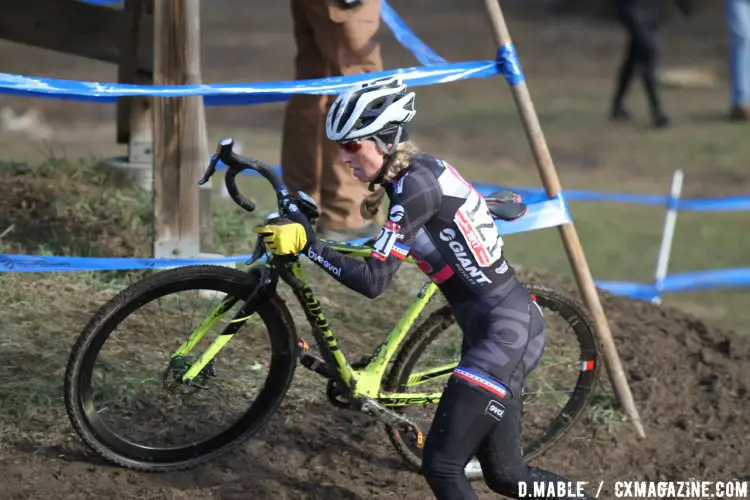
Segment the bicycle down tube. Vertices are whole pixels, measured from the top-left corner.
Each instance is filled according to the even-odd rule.
[[[438,401],[442,393],[386,393],[381,391],[382,380],[390,360],[397,352],[407,334],[429,301],[437,291],[437,286],[428,280],[388,335],[371,356],[367,365],[361,369],[353,369],[341,349],[319,300],[313,291],[298,259],[290,265],[292,273],[304,286],[293,290],[313,330],[321,354],[331,362],[342,382],[353,389],[353,396],[375,399],[387,406],[434,403]],[[229,324],[183,375],[182,382],[190,383],[203,370],[252,314],[252,301],[248,299]],[[186,355],[239,299],[230,297],[221,302],[216,308],[175,352],[173,356]],[[410,376],[407,387],[412,387],[433,379],[449,375],[456,363],[431,369]],[[371,253],[368,247],[346,244],[332,244],[331,248],[354,257],[367,257]],[[409,257],[406,262],[414,263]],[[264,264],[270,267],[270,262]]]

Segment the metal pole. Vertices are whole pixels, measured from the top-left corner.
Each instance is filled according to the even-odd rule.
[[[655,274],[655,287],[657,291],[657,296],[652,299],[652,303],[659,305],[661,304],[661,293],[664,279],[667,275],[669,262],[677,217],[677,203],[680,199],[683,183],[684,176],[682,171],[678,169],[674,172],[672,182],[670,196],[668,203],[668,208],[665,219],[663,232]]]

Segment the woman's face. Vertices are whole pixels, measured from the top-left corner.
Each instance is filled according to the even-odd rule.
[[[363,182],[369,182],[374,180],[383,165],[384,157],[382,153],[375,142],[371,140],[366,140],[362,141],[351,141],[339,143],[340,151],[339,159],[353,170],[353,175],[359,180]]]

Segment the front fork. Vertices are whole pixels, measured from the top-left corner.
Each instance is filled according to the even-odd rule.
[[[255,312],[258,305],[264,301],[268,292],[274,289],[277,281],[274,274],[264,266],[259,266],[250,272],[260,272],[260,278],[258,284],[229,323],[211,344],[181,377],[180,381],[187,385],[194,385],[194,381],[203,371],[220,351]],[[241,299],[237,297],[226,297],[217,307],[173,354],[172,359],[187,356],[190,352],[216,324],[222,316]]]

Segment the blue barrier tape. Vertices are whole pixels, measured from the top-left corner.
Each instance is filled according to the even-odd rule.
[[[611,192],[602,192],[579,190],[564,190],[565,197],[568,202],[612,202],[669,206],[671,197],[663,195],[635,194]],[[733,196],[699,199],[679,199],[674,204],[677,209],[684,211],[750,211],[750,196],[746,195]],[[478,183],[472,183],[480,192],[490,190],[508,189],[519,194],[527,201],[536,201],[549,198],[543,188],[496,186]]]
[[[750,286],[750,268],[735,268],[733,269],[724,269],[695,271],[669,275],[665,277],[662,287],[662,292],[677,292],[690,291],[730,287],[741,287]]]
[[[383,23],[387,25],[397,40],[414,55],[415,58],[424,66],[445,64],[446,60],[433,51],[433,50],[418,38],[385,0],[381,0],[381,18]]]
[[[63,272],[146,269],[203,264],[216,264],[246,261],[250,259],[250,255],[197,259],[118,258],[81,257],[44,256],[8,254],[0,254],[0,272]],[[496,221],[499,234],[506,235],[552,227],[569,222],[571,217],[561,196],[550,200],[530,205],[528,213],[522,218],[514,222]],[[350,243],[362,243],[366,239],[357,239]]]
[[[653,285],[647,284],[613,281],[595,281],[595,286],[614,294],[619,295],[627,296],[634,299],[649,301],[659,296],[659,293]]]
[[[496,64],[499,73],[503,74],[507,82],[511,86],[515,86],[525,81],[525,77],[522,70],[513,41],[499,47],[496,54]]]
[[[564,190],[565,202],[575,201],[580,202],[615,202],[637,204],[670,205],[671,197],[662,195],[635,194],[578,190]],[[697,199],[680,199],[674,204],[677,209],[684,211],[750,211],[750,195]],[[522,196],[525,202],[532,203],[537,203],[550,200],[544,188],[505,186],[500,186],[476,182],[472,182],[472,186],[484,196],[500,190],[510,190]],[[245,170],[241,174],[259,176],[254,170]],[[227,167],[223,162],[219,162],[216,167],[218,171]],[[281,170],[280,166],[274,166],[276,173],[281,176]]]
[[[694,271],[669,275],[658,285],[645,283],[636,283],[617,281],[595,281],[596,286],[616,294],[623,295],[644,300],[650,300],[659,296],[663,293],[692,292],[703,290],[711,290],[719,288],[733,288],[750,286],[750,268],[735,268],[733,269],[725,269]]]
[[[0,93],[83,101],[115,102],[119,96],[151,96],[160,97],[205,96],[205,104],[211,106],[267,103],[287,100],[291,94],[336,94],[356,83],[386,76],[398,75],[408,84],[415,87],[438,84],[473,78],[485,78],[498,74],[493,61],[478,61],[436,65],[427,67],[414,67],[344,76],[294,81],[187,85],[169,86],[157,85],[141,86],[133,84],[90,82],[45,78],[37,78],[0,72]]]

